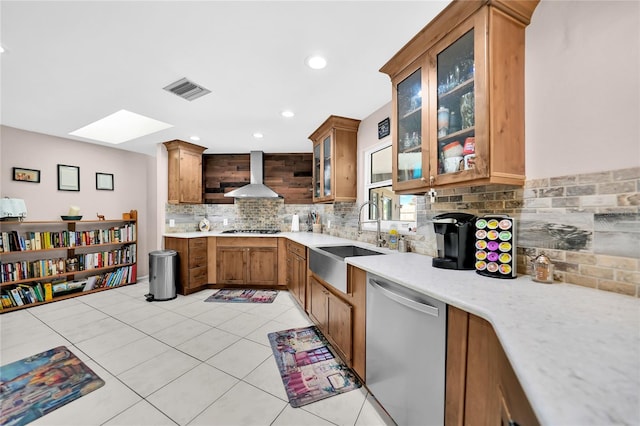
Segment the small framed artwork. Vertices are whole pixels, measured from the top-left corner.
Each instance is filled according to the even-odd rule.
[[[378,139],[382,139],[390,134],[390,118],[388,117],[378,123]]]
[[[57,164],[58,174],[58,190],[65,191],[80,191],[79,167],[75,166]]]
[[[40,170],[29,169],[16,167],[13,167],[13,181],[20,181],[36,183],[40,183]]]
[[[96,175],[96,190],[107,190],[114,191],[114,174],[102,173],[98,172]]]

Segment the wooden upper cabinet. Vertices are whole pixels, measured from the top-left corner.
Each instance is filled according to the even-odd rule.
[[[357,196],[357,133],[360,120],[331,115],[309,138],[313,143],[313,203],[323,203],[339,201],[355,201]]]
[[[390,76],[392,84],[393,189],[399,193],[426,192],[432,187],[470,186],[496,183],[522,186],[525,180],[524,135],[524,74],[525,30],[538,1],[512,1],[475,0],[453,2],[379,70]]]
[[[173,204],[198,204],[202,203],[202,154],[207,148],[178,140],[174,140],[164,143],[168,153],[168,203]]]

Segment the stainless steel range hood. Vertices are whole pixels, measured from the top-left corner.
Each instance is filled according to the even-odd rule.
[[[225,197],[244,198],[277,198],[280,196],[267,186],[263,184],[263,151],[250,151],[250,184],[244,186],[224,194]]]

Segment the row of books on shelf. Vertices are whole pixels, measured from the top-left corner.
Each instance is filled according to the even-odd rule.
[[[12,288],[3,289],[0,295],[1,305],[2,309],[28,305],[34,303],[45,302],[53,300],[57,296],[74,292],[86,292],[90,290],[109,287],[116,287],[121,285],[135,282],[137,278],[136,273],[136,265],[119,268],[111,272],[88,277],[81,280],[67,281],[61,280],[43,283],[39,282],[27,284],[19,284]]]
[[[26,260],[14,262],[0,263],[0,283],[53,276],[99,268],[131,263],[136,263],[137,259],[136,243],[113,250],[80,254],[72,258],[42,259],[30,261]]]
[[[117,227],[113,227],[106,229],[101,229],[82,231],[72,231],[68,230],[37,232],[25,232],[21,234],[17,231],[0,232],[0,252],[7,252],[37,250],[57,248],[71,248],[81,246],[86,246],[99,244],[118,243],[124,243],[136,240],[136,224],[132,223]]]

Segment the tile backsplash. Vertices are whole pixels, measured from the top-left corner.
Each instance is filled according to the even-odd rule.
[[[530,261],[543,251],[555,264],[554,280],[640,297],[640,167],[623,170],[529,180],[523,188],[500,185],[440,189],[433,204],[427,196],[417,196],[417,230],[404,235],[411,251],[431,256],[435,255],[436,248],[435,235],[431,221],[434,216],[444,212],[461,211],[477,215],[490,214],[505,214],[515,218],[517,226],[518,274],[531,274]],[[299,214],[301,232],[309,227],[309,213],[314,212],[320,216],[324,233],[370,243],[375,242],[375,232],[357,233],[359,205],[352,203],[285,205],[281,199],[236,200],[234,205],[167,205],[165,232],[196,231],[199,221],[206,216],[210,221],[214,230],[263,228],[289,231],[293,214]],[[169,228],[169,219],[175,220],[175,227]]]

